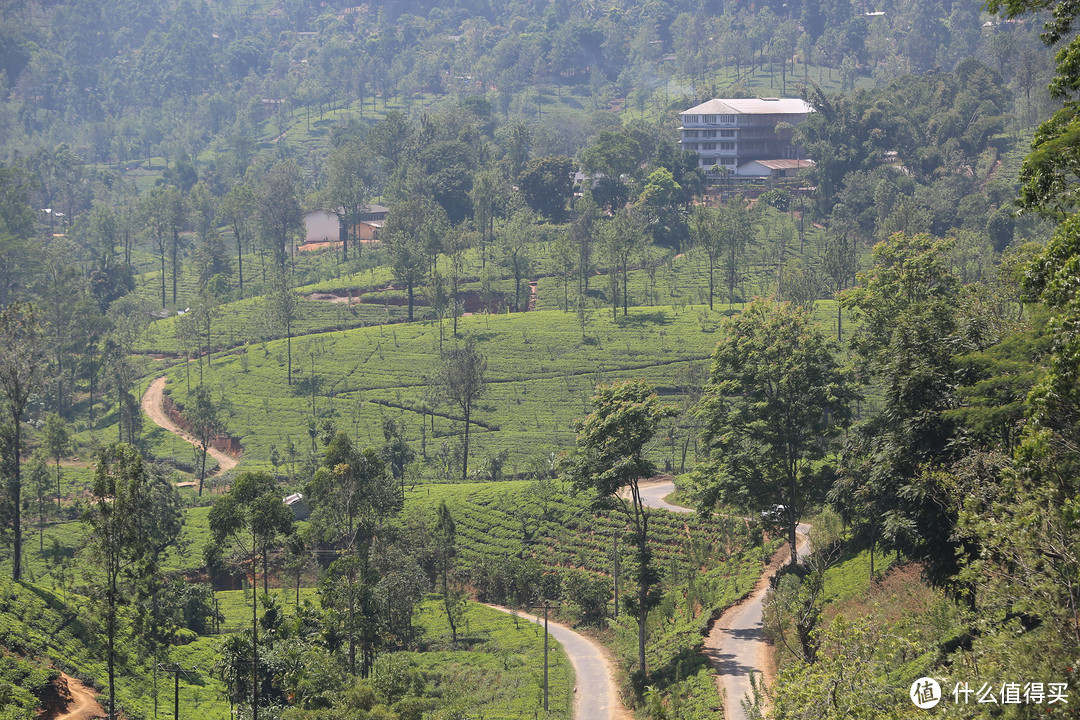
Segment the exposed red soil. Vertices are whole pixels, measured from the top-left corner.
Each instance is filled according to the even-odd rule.
[[[61,672],[58,677],[49,687],[46,693],[42,708],[36,720],[89,720],[106,717],[106,711],[95,699],[97,692],[79,680]]]
[[[163,391],[168,377],[162,376],[153,381],[142,398],[141,407],[145,414],[156,424],[186,441],[198,447],[199,443],[187,430],[189,426]],[[213,475],[218,474],[237,466],[237,458],[242,452],[239,441],[229,436],[222,436],[213,440],[207,453],[218,462],[218,469]]]

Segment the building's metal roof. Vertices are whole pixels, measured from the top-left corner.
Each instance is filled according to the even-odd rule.
[[[814,112],[813,107],[802,99],[792,98],[743,98],[739,99],[714,99],[681,112],[683,114],[802,114]]]
[[[749,162],[755,162],[771,170],[785,170],[798,169],[813,166],[814,162],[809,159],[769,159],[765,160],[755,160]]]

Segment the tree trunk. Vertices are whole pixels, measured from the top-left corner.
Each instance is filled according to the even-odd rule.
[[[236,238],[237,244],[238,274],[240,296],[243,297],[243,275],[242,252],[242,244],[241,235],[239,231],[238,225],[234,223],[234,234]]]
[[[198,496],[201,497],[203,490],[203,485],[206,474],[207,443],[204,441],[202,445],[201,459],[199,477],[199,483]]]
[[[348,257],[348,239],[350,223],[346,222],[344,227],[339,232],[342,245],[342,262],[346,262]]]
[[[639,583],[638,602],[638,666],[643,679],[646,677],[647,670],[645,654],[648,606],[647,607],[649,586],[644,580],[648,573],[648,567],[641,567],[643,581]],[[638,536],[638,544],[639,564],[647,564],[649,560],[647,541],[647,521],[644,517],[642,508],[642,524],[639,529]],[[635,497],[635,503],[640,503],[640,497]]]
[[[643,585],[639,591],[638,639],[638,665],[643,679],[646,675],[645,642],[646,634],[646,621],[647,615],[644,609],[647,598],[647,588]]]
[[[788,538],[791,550],[790,565],[793,567],[798,564],[797,541],[797,537],[796,530],[797,526],[796,503],[797,499],[796,490],[796,481],[794,473],[789,472],[789,506],[787,510],[789,527]]]
[[[628,257],[624,257],[622,265],[623,269],[623,301],[624,317],[628,316]]]
[[[413,322],[414,294],[413,282],[411,280],[407,282],[408,306],[408,322]]]
[[[710,256],[709,267],[709,304],[710,310],[714,310],[714,261]]]
[[[349,672],[351,676],[356,674],[355,662],[356,648],[354,582],[354,568],[350,566],[348,578],[349,588],[348,592],[349,598],[349,648],[348,652],[349,664]]]
[[[618,299],[618,269],[617,262],[613,262],[613,266],[611,268],[609,282],[612,296],[611,300],[612,302],[613,322],[617,321]]]
[[[255,534],[253,528],[252,537],[252,631],[252,648],[253,652],[252,661],[252,714],[253,720],[258,720],[259,693],[257,633],[258,624],[257,619],[257,605],[256,562],[257,558]]]
[[[109,701],[108,716],[110,720],[115,720],[115,668],[114,664],[115,646],[116,602],[116,596],[115,577],[110,582],[108,605],[107,636],[107,667],[109,686]]]
[[[179,233],[174,231],[174,235],[173,244],[171,250],[172,272],[172,297],[174,304],[177,301],[178,267]]]
[[[21,442],[20,411],[13,409],[14,439],[13,457],[14,473],[13,495],[14,515],[14,542],[13,565],[13,579],[19,582],[22,578],[22,542],[21,509]]]
[[[734,301],[734,287],[737,270],[736,261],[736,254],[733,246],[730,254],[729,281],[729,309]]]
[[[65,415],[63,399],[63,354],[59,351],[56,360],[56,371],[57,375],[56,390],[56,411],[61,417]]]
[[[469,433],[470,419],[471,403],[465,403],[464,407],[465,431],[464,435],[463,456],[462,482],[467,482],[468,477],[467,472],[469,445]]]

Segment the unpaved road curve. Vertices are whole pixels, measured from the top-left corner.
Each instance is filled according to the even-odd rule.
[[[107,713],[101,705],[95,699],[96,692],[77,679],[61,672],[60,677],[66,684],[71,697],[71,702],[66,711],[58,714],[47,714],[42,716],[42,720],[90,720],[106,717]]]
[[[609,661],[605,652],[597,643],[575,632],[563,624],[549,621],[549,632],[564,648],[575,670],[575,690],[574,719],[579,720],[625,720],[631,717],[618,698]],[[527,621],[542,625],[544,619],[496,605],[487,606],[509,614],[516,614]]]
[[[141,400],[141,407],[143,411],[154,423],[198,448],[199,444],[195,438],[175,424],[165,413],[163,407],[163,393],[167,380],[165,375],[154,380],[148,387]],[[214,473],[209,473],[206,477],[212,477],[235,467],[238,460],[212,447],[208,449],[208,454],[218,462],[218,468]]]
[[[727,720],[747,720],[740,700],[750,692],[749,674],[756,671],[764,679],[770,668],[770,649],[763,632],[763,602],[769,586],[769,580],[781,563],[786,562],[787,552],[776,557],[757,582],[751,595],[741,603],[730,608],[715,622],[704,643],[703,652],[716,672],[716,683],[724,698],[725,716]],[[646,505],[675,512],[694,512],[688,508],[667,504],[663,499],[676,489],[671,481],[641,483],[640,492]],[[801,558],[808,550],[809,525],[801,524],[797,528],[797,550]]]

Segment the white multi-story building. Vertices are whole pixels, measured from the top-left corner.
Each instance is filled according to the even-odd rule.
[[[804,121],[814,108],[801,99],[781,98],[750,98],[746,99],[714,99],[681,112],[680,143],[683,149],[698,152],[700,164],[707,172],[746,177],[776,176],[777,171],[787,175],[811,162],[800,158],[799,148],[794,144],[791,130],[785,126],[777,127],[781,122],[793,127]],[[797,162],[771,163],[785,166],[782,171],[771,169],[767,163],[780,160]]]

